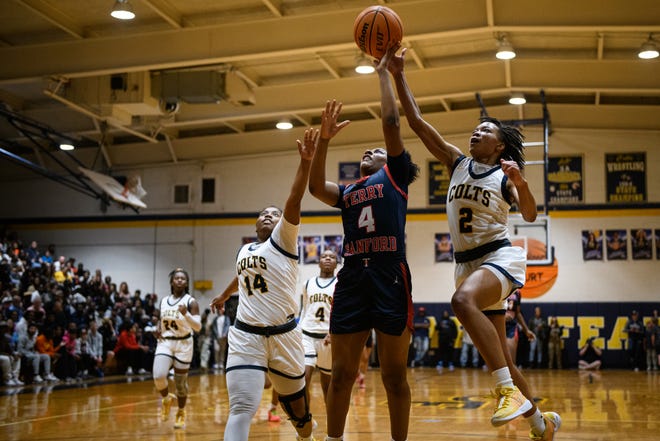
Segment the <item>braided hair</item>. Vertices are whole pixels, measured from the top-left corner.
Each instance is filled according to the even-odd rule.
[[[500,157],[501,159],[512,160],[517,163],[518,167],[522,170],[525,166],[524,145],[523,146],[524,136],[517,127],[503,124],[500,120],[492,117],[481,117],[480,122],[488,122],[493,124],[498,127],[499,131],[498,139],[503,142],[505,147]]]

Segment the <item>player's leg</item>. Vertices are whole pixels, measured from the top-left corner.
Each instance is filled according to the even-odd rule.
[[[390,418],[390,428],[393,441],[403,441],[407,440],[411,401],[411,394],[407,379],[407,359],[411,333],[406,327],[400,336],[389,335],[377,330],[376,332],[378,343],[378,353],[381,369],[382,380],[386,391]]]
[[[173,360],[171,357],[163,353],[158,353],[154,356],[153,371],[153,378],[155,387],[161,396],[161,420],[166,421],[169,417],[171,407],[176,397],[175,395],[169,393],[168,380],[168,373],[172,366]]]
[[[353,383],[356,377],[363,348],[370,329],[355,333],[343,334],[332,334],[332,374],[329,386],[326,405],[327,411],[327,433],[330,438],[342,439],[347,415],[350,404],[350,399]]]
[[[251,420],[257,412],[263,391],[265,379],[264,371],[255,369],[233,369],[229,368],[226,375],[226,380],[230,406],[230,411],[224,434],[225,441],[248,441]]]

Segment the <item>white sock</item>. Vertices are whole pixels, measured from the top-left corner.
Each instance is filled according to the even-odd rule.
[[[541,436],[545,431],[546,426],[545,421],[542,414],[538,408],[537,408],[534,414],[526,418],[534,435]]]
[[[508,367],[504,367],[493,371],[491,374],[495,379],[497,387],[513,387],[514,385],[513,381],[510,374]]]

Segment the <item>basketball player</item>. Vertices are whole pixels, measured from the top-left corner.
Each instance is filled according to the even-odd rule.
[[[386,148],[367,149],[362,155],[359,180],[348,186],[325,180],[326,159],[329,141],[351,121],[337,122],[343,104],[333,101],[327,103],[321,117],[321,134],[312,165],[310,192],[321,201],[341,210],[345,238],[343,250],[344,264],[338,275],[330,324],[332,343],[332,374],[326,404],[328,441],[342,440],[353,384],[356,378],[363,348],[372,328],[376,330],[382,379],[386,390],[392,440],[403,441],[407,439],[411,398],[407,377],[407,357],[412,328],[413,314],[410,271],[406,261],[405,234],[408,186],[418,175],[419,169],[404,149],[400,133],[398,109],[386,65],[382,61],[377,67],[381,96],[381,118]]]
[[[447,167],[451,174],[447,203],[447,212],[451,236],[455,249],[455,291],[451,301],[454,312],[472,339],[490,369],[496,384],[497,405],[490,423],[499,426],[521,415],[525,415],[531,427],[530,438],[534,440],[552,440],[561,423],[559,415],[553,412],[541,413],[534,403],[530,388],[509,354],[506,344],[503,300],[516,289],[522,287],[525,279],[526,255],[523,249],[511,246],[508,235],[508,214],[511,204],[515,203],[526,221],[534,221],[537,213],[535,200],[521,171],[524,165],[522,134],[516,128],[504,125],[494,118],[483,118],[470,137],[470,157],[465,157],[457,147],[447,142],[422,116],[404,76],[404,62],[405,48],[400,56],[393,56],[388,67],[394,78],[400,100],[410,126],[431,153]]]
[[[157,332],[158,341],[154,357],[153,372],[154,384],[162,397],[161,404],[161,420],[166,421],[169,417],[171,406],[176,398],[178,404],[178,409],[175,419],[174,428],[181,428],[185,427],[185,408],[188,392],[188,373],[193,354],[193,332],[199,332],[201,328],[201,320],[198,303],[189,293],[189,275],[185,270],[178,268],[169,273],[171,294],[160,301],[160,309],[153,312],[159,316]],[[175,394],[169,393],[168,380],[168,373],[173,366],[174,372]]]
[[[319,368],[322,389],[325,403],[330,382],[332,363],[329,331],[330,315],[335,287],[337,279],[335,275],[337,264],[337,256],[334,251],[327,249],[321,253],[319,265],[320,274],[306,281],[303,287],[303,305],[301,314],[300,325],[303,335],[303,343],[305,350],[305,369],[306,387],[309,395],[311,380],[315,368]]]
[[[320,131],[308,128],[305,132],[304,141],[298,141],[300,161],[291,190],[283,211],[271,205],[261,211],[256,222],[257,242],[244,244],[239,251],[236,262],[236,276],[223,293],[213,299],[211,303],[212,309],[218,309],[234,292],[239,291],[239,301],[235,323],[230,329],[228,339],[229,348],[226,372],[226,380],[229,397],[230,411],[224,434],[226,441],[248,440],[251,419],[258,411],[267,372],[284,410],[298,434],[297,440],[312,441],[312,418],[305,388],[304,366],[304,351],[301,332],[295,320],[298,303],[296,296],[296,284],[298,272],[298,236],[300,220],[301,201],[308,181],[310,165]]]

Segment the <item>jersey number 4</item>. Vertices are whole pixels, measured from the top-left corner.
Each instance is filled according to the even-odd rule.
[[[252,284],[248,275],[244,279],[244,283],[247,290],[249,296],[253,295],[255,291],[259,291],[262,293],[267,293],[268,289],[267,283],[261,274],[257,273],[253,279]]]
[[[375,220],[373,215],[372,206],[366,206],[362,208],[362,209],[358,218],[358,226],[361,228],[366,228],[366,232],[369,233],[374,232],[376,229],[375,224]]]
[[[177,324],[175,320],[167,321],[169,320],[163,320],[162,325],[163,323],[163,325],[167,331],[173,330],[175,331],[179,329]]]

